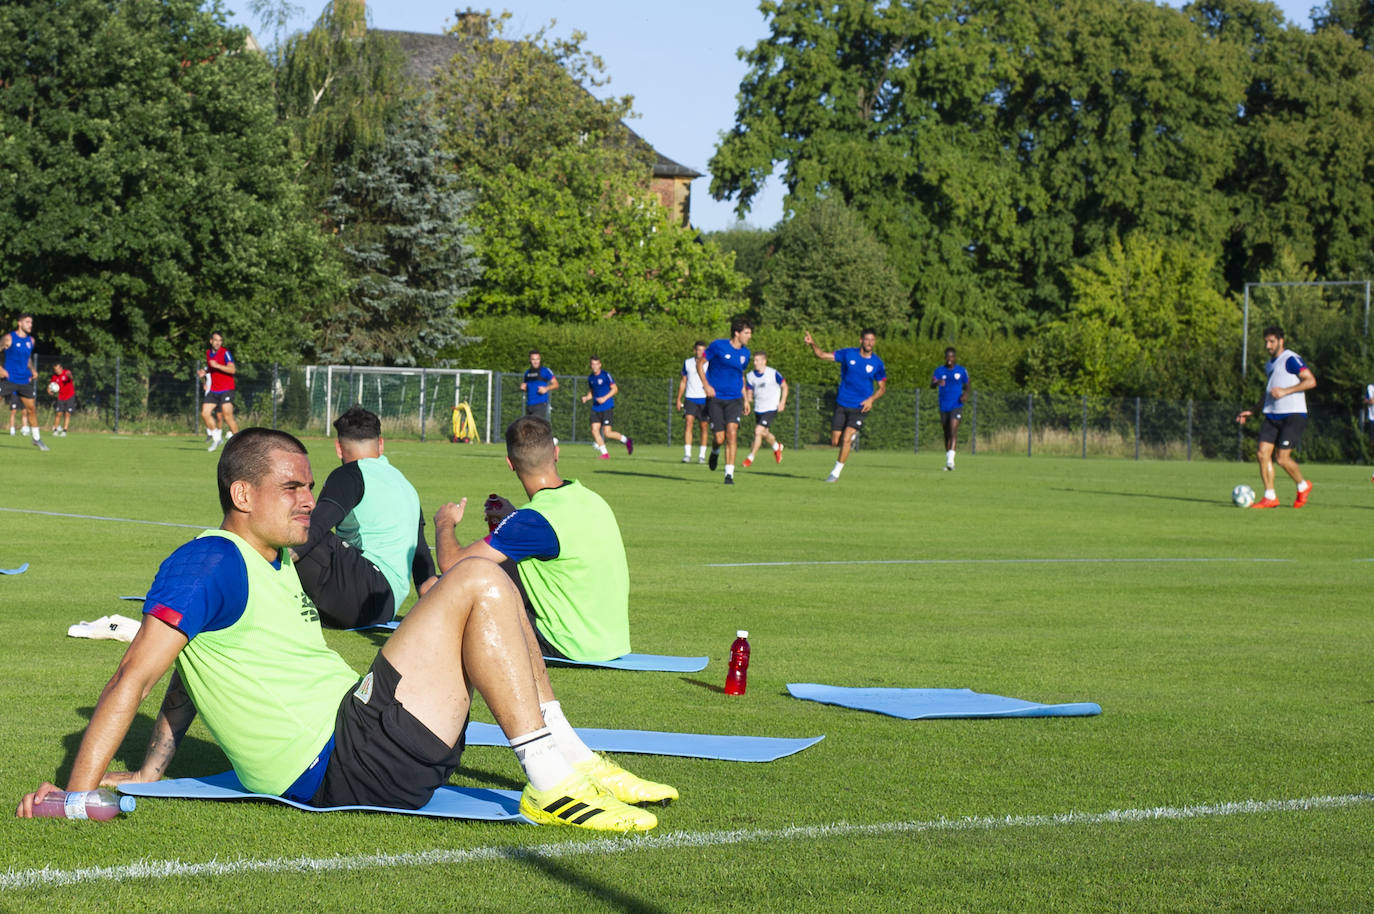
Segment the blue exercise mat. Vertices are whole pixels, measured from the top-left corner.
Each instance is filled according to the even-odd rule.
[[[362,805],[318,808],[276,796],[249,792],[244,788],[232,770],[208,777],[168,779],[150,783],[129,783],[118,786],[121,793],[142,797],[207,800],[232,800],[255,799],[273,801],[311,812],[367,811],[474,820],[528,822],[519,812],[520,793],[516,791],[449,786],[441,786],[426,805],[418,809],[407,809]]]
[[[26,562],[16,568],[10,569],[0,569],[0,574],[11,575],[23,574],[29,567],[29,563]]]
[[[1078,716],[1093,716],[1101,713],[1101,706],[1090,702],[1055,704],[1049,705],[991,694],[977,693],[970,689],[912,688],[877,688],[843,687],[811,683],[788,683],[789,694],[796,698],[888,715],[909,720],[924,719]]]
[[[620,753],[663,755],[745,762],[769,762],[797,753],[822,740],[824,736],[805,738],[785,738],[699,734],[639,730],[584,728],[574,728],[581,739],[593,750]],[[508,739],[495,724],[470,721],[466,731],[466,745],[471,746],[509,746]]]
[[[709,657],[705,656],[696,657],[634,653],[630,653],[619,657],[604,661],[581,661],[550,657],[544,657],[546,662],[559,665],[599,667],[634,671],[695,672],[703,670],[709,662]],[[400,625],[400,620],[347,630],[354,631],[383,630],[393,631]]]

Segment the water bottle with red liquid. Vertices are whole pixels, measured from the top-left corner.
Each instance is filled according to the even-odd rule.
[[[495,493],[491,493],[488,497],[484,504],[484,514],[489,527],[489,532],[494,532],[504,518],[495,516],[493,513],[501,510],[502,504],[501,496]]]
[[[101,788],[96,790],[68,792],[57,790],[51,792],[40,802],[34,804],[33,817],[43,817],[107,821],[123,813],[133,812],[137,802],[133,796],[121,796],[109,789]]]
[[[744,695],[747,685],[747,672],[750,654],[750,648],[747,631],[739,630],[731,648],[731,654],[724,689],[726,695]]]

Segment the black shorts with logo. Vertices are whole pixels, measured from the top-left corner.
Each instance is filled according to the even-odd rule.
[[[1265,414],[1259,435],[1259,442],[1273,444],[1277,450],[1290,450],[1298,446],[1307,421],[1307,414],[1291,414],[1272,418]]]
[[[775,421],[778,414],[776,410],[771,411],[756,413],[755,417],[757,425],[766,428],[771,428],[772,423]]]
[[[23,385],[6,380],[0,380],[0,400],[7,398],[13,400],[19,398],[32,400],[36,398],[35,382],[31,380]]]
[[[364,805],[416,809],[426,804],[437,788],[445,784],[459,765],[466,738],[460,735],[457,745],[450,748],[397,701],[394,693],[402,677],[379,651],[367,675],[344,696],[336,716],[333,747],[322,782],[308,804],[317,807]]]
[[[76,401],[75,396],[66,400],[57,400],[55,406],[55,412],[61,413],[63,412],[70,413],[74,412]]]
[[[707,401],[703,400],[700,401],[684,400],[684,415],[688,417],[692,417],[698,420],[705,420],[707,417]]]
[[[714,430],[723,430],[729,424],[739,425],[743,414],[743,398],[727,400],[716,398],[708,398],[707,407],[710,424]]]
[[[203,398],[203,403],[220,406],[227,405],[232,405],[235,391],[229,390],[227,391],[217,391],[207,392]]]
[[[865,415],[861,408],[857,407],[853,408],[842,407],[837,405],[832,417],[832,431],[840,431],[846,428],[852,428],[857,431],[862,427]]]
[[[351,546],[333,531],[325,533],[316,546],[293,563],[305,594],[313,601],[325,627],[348,629],[363,627],[391,621],[396,611],[394,592],[382,572],[358,549]]]
[[[947,429],[951,423],[962,420],[962,406],[960,406],[948,411],[940,411],[941,425]]]
[[[593,411],[591,415],[590,423],[594,425],[598,424],[606,428],[610,428],[613,426],[614,408],[600,411]]]
[[[525,410],[525,416],[536,416],[549,422],[550,416],[550,402],[547,400],[541,403],[527,404]]]

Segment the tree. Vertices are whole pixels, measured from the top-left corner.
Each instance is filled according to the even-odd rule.
[[[269,65],[259,55],[244,53],[245,32],[225,26],[217,10],[201,10],[196,0],[77,0],[56,4],[42,0],[12,0],[0,6],[0,197],[0,307],[33,311],[56,347],[89,355],[130,354],[163,362],[184,360],[201,347],[211,326],[223,330],[243,360],[289,359],[300,349],[302,318],[328,289],[329,273],[322,240],[312,225],[303,223],[284,131],[274,123]]]
[[[1369,0],[1328,0],[1324,6],[1314,8],[1313,24],[1315,30],[1334,28],[1345,32],[1355,39],[1365,51],[1374,50],[1374,3]]]
[[[770,326],[813,327],[819,326],[888,327],[905,325],[907,317],[906,289],[888,258],[888,253],[870,230],[839,201],[823,201],[809,207],[783,224],[775,237],[775,251],[764,267],[758,316],[761,323]]]

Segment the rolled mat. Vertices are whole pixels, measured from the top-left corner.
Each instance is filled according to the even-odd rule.
[[[447,785],[440,787],[426,805],[418,809],[408,809],[363,805],[328,807],[314,807],[281,797],[250,792],[245,789],[232,770],[217,775],[171,779],[148,783],[127,783],[119,786],[119,792],[139,797],[200,800],[266,800],[284,804],[309,812],[366,811],[472,820],[528,822],[519,812],[520,793],[516,791],[478,788],[470,788]]]
[[[1102,714],[1100,706],[1090,702],[1055,704],[1044,704],[992,694],[978,693],[970,689],[844,687],[812,683],[788,683],[788,691],[795,698],[883,714],[909,720],[924,719],[1025,717],[1090,716]]]
[[[664,755],[743,762],[769,762],[797,753],[822,740],[824,736],[804,738],[787,738],[700,734],[642,730],[579,728],[574,731],[592,750],[620,753]],[[509,746],[508,740],[497,725],[471,720],[466,731],[466,745],[471,746]]]

